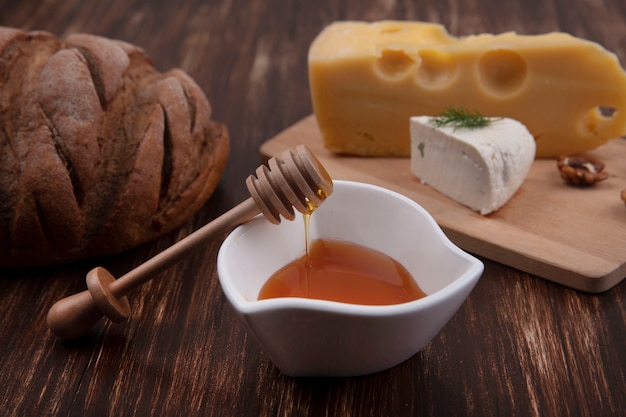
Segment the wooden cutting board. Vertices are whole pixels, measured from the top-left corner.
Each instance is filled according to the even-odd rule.
[[[587,292],[596,293],[608,290],[626,277],[626,206],[620,198],[620,191],[626,187],[626,140],[617,139],[589,153],[604,162],[611,177],[591,188],[577,188],[565,185],[559,174],[554,160],[536,160],[524,184],[507,204],[495,213],[483,216],[459,204],[420,182],[411,174],[409,158],[370,158],[339,156],[332,154],[324,148],[316,119],[311,115],[280,133],[261,146],[261,153],[266,159],[303,143],[317,156],[333,178],[371,183],[396,191],[412,199],[428,210],[452,241],[464,250],[572,288]]]

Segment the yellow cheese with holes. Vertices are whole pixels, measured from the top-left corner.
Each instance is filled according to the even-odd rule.
[[[443,26],[429,23],[397,21],[370,22],[335,22],[322,31],[311,45],[309,52],[309,77],[313,107],[327,148],[338,153],[372,156],[410,156],[409,118],[416,115],[436,115],[450,107],[461,107],[490,116],[508,117],[522,122],[536,139],[537,157],[553,157],[592,149],[626,133],[626,74],[615,55],[598,44],[563,33],[524,36],[513,33],[487,34],[457,38],[449,35]]]

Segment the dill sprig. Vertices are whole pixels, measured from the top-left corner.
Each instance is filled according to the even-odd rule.
[[[488,126],[493,120],[477,112],[473,112],[468,110],[463,107],[453,108],[455,107],[450,107],[438,116],[431,119],[431,124],[436,127],[452,126],[454,130],[461,128],[473,129]]]

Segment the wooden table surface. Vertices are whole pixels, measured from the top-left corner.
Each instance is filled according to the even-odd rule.
[[[130,295],[133,318],[119,325],[102,322],[85,339],[62,343],[47,330],[45,316],[55,300],[85,289],[84,275],[96,261],[87,261],[41,271],[16,272],[0,271],[0,415],[5,416],[415,416],[626,416],[626,281],[597,296],[578,292],[485,259],[485,273],[465,304],[426,349],[394,369],[367,376],[351,378],[290,378],[281,374],[249,336],[224,298],[215,273],[219,239],[182,261]],[[146,50],[159,70],[181,67],[197,81],[212,103],[215,118],[230,126],[232,154],[214,197],[188,224],[161,239],[124,254],[97,261],[116,274],[122,274],[248,197],[243,180],[260,164],[259,147],[265,141],[312,112],[308,88],[306,58],[309,44],[324,26],[336,20],[413,19],[444,23],[453,35],[509,31],[532,34],[560,30],[601,43],[626,63],[626,3],[622,0],[419,1],[369,0],[266,1],[136,0],[0,0],[0,25],[45,30],[60,36],[83,31],[135,43]]]

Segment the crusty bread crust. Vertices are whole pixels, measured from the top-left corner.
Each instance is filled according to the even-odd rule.
[[[205,95],[195,82],[180,69],[159,73],[141,48],[127,43],[86,34],[72,34],[62,41],[49,33],[0,27],[0,268],[53,265],[87,257],[108,255],[129,249],[160,236],[179,226],[199,209],[215,190],[229,155],[229,135],[225,125],[211,119],[211,108]]]

